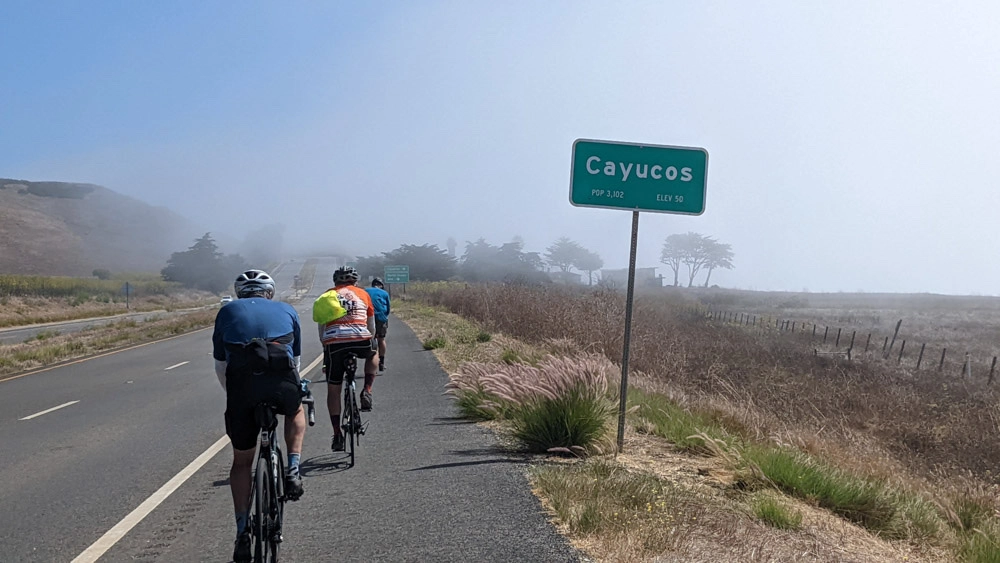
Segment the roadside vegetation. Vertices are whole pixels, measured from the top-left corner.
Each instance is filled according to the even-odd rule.
[[[215,295],[201,291],[185,289],[177,284],[163,281],[157,274],[118,274],[113,276],[108,272],[108,279],[40,276],[0,275],[0,328],[118,315],[127,313],[161,311],[169,312],[200,307],[217,303],[218,299]],[[127,282],[129,287],[128,300],[123,290]]]
[[[218,300],[216,296],[200,291],[179,289],[176,284],[161,282],[171,290],[164,294],[145,295],[131,300],[130,307],[126,312],[123,302],[101,299],[100,294],[88,297],[78,304],[71,303],[64,297],[39,297],[5,296],[0,298],[0,326],[16,326],[115,315],[124,313],[149,312],[138,319],[132,317],[82,331],[61,334],[58,327],[43,330],[21,343],[0,346],[0,377],[102,352],[168,337],[211,326],[217,313]],[[105,281],[73,278],[36,278],[37,285],[41,279],[48,288],[61,285],[75,287],[81,291],[85,288],[102,287],[90,283]],[[315,259],[304,262],[299,272],[300,289],[307,290],[312,286],[315,270]],[[301,290],[290,297],[293,302],[302,296]],[[150,280],[151,286],[156,287],[155,280]],[[130,278],[143,278],[131,274]]]
[[[0,377],[98,353],[178,335],[213,325],[217,309],[206,309],[180,315],[168,317],[153,313],[141,320],[128,319],[74,333],[60,334],[56,331],[46,331],[25,342],[11,345],[0,345]]]
[[[104,270],[95,270],[96,277],[92,278],[18,275],[0,274],[0,298],[7,297],[74,297],[81,296],[106,302],[120,300],[124,303],[124,283],[129,283],[131,295],[136,297],[163,296],[175,292],[180,288],[179,284],[163,281],[157,274],[127,273],[114,275]]]
[[[925,561],[1000,561],[1000,486],[995,470],[1000,459],[1000,408],[996,391],[983,385],[931,380],[887,364],[832,361],[787,344],[774,334],[713,323],[692,312],[689,302],[647,298],[638,300],[633,330],[633,385],[630,391],[626,451],[612,460],[618,369],[612,361],[620,356],[624,300],[615,292],[528,287],[427,284],[408,287],[410,299],[394,307],[422,339],[441,338],[448,344],[434,351],[452,376],[450,390],[463,417],[489,421],[516,450],[550,453],[530,473],[537,493],[575,545],[600,560],[786,560],[810,552],[810,560]],[[485,343],[475,337],[483,332],[492,335]]]

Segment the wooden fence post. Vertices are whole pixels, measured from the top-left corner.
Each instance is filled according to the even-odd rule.
[[[812,339],[815,339],[816,326],[815,322],[813,325],[812,334]]]
[[[897,337],[902,322],[901,318],[897,323],[892,339],[892,341],[889,346],[884,355],[887,358],[892,349]]]
[[[963,375],[967,378],[971,378],[971,366],[970,355],[967,351],[965,354],[965,359],[963,367]]]
[[[988,385],[992,384],[994,377],[994,371],[996,366],[997,360],[997,356],[994,356],[993,358],[991,367],[988,381]]]
[[[824,343],[826,342],[829,329],[828,325],[825,329],[824,333],[823,342]]]
[[[926,345],[926,343],[923,343],[920,351],[917,364],[916,369],[919,370]]]
[[[905,350],[906,340],[903,340],[897,360],[897,364],[900,364],[902,359],[904,350]]]
[[[849,361],[851,360],[852,352],[855,340],[856,332],[856,330],[852,332],[852,335],[851,340],[847,353],[847,357]]]
[[[868,333],[868,337],[867,338],[865,347],[864,352],[866,353],[868,352],[871,339],[871,333]]]
[[[943,348],[939,364],[938,370],[940,373],[943,369],[943,364],[945,359],[946,353],[947,348]]]
[[[835,346],[839,347],[839,343],[842,329],[840,328],[838,328]]]

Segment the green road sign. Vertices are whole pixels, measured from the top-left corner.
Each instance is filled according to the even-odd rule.
[[[594,207],[679,214],[700,215],[705,211],[708,153],[702,148],[653,145],[579,139],[573,145],[570,190],[570,203],[575,206]]]
[[[398,283],[403,283],[401,284],[409,283],[409,265],[386,265],[384,271],[384,282],[389,284]]]

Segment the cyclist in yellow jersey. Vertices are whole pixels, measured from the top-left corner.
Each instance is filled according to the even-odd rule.
[[[375,325],[375,312],[369,295],[363,288],[356,286],[359,276],[357,269],[350,267],[341,267],[333,273],[334,289],[347,310],[347,315],[328,323],[318,323],[319,336],[324,348],[324,361],[328,383],[327,405],[334,431],[331,447],[333,451],[344,451],[346,443],[340,423],[342,406],[340,401],[344,376],[343,360],[349,350],[365,360],[365,379],[360,398],[361,411],[370,411],[372,407],[372,386],[376,376],[379,360],[374,339]]]

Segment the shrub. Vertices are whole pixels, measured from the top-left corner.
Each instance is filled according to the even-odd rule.
[[[492,336],[489,332],[481,331],[476,335],[476,341],[480,343],[490,342]]]
[[[474,388],[461,390],[454,393],[456,404],[461,415],[466,418],[473,420],[492,420],[498,418],[501,409],[497,398],[484,391],[479,385]]]
[[[613,404],[603,395],[595,393],[581,384],[563,393],[555,398],[539,398],[513,408],[509,415],[513,428],[513,433],[530,451],[545,452],[553,448],[587,447],[591,445],[603,435],[611,415],[615,412]]]
[[[744,455],[755,463],[763,474],[781,490],[800,497],[813,500],[818,504],[870,530],[886,533],[890,536],[896,536],[897,529],[893,526],[898,506],[883,483],[859,478],[817,462],[800,453],[784,449],[766,449],[751,447],[745,450]]]
[[[706,439],[730,441],[731,435],[720,423],[706,415],[683,408],[675,402],[662,395],[646,392],[634,387],[629,390],[629,403],[636,407],[634,416],[649,424],[649,433],[665,438],[683,451],[705,454],[715,454],[716,449],[707,444]]]
[[[753,505],[753,510],[756,517],[765,523],[779,529],[796,530],[801,527],[802,517],[801,512],[789,508],[772,497],[766,496],[757,500]]]
[[[535,366],[518,363],[466,363],[451,379],[447,389],[458,401],[460,411],[474,418],[503,418],[510,422],[515,436],[532,451],[543,452],[553,448],[589,447],[604,434],[614,412],[614,393],[607,380],[615,374],[615,366],[601,356],[559,358],[547,356]]]
[[[995,529],[991,530],[982,530],[976,529],[965,535],[963,544],[960,550],[960,557],[962,561],[967,561],[973,563],[1000,563],[1000,531]]]
[[[520,363],[524,363],[521,357],[517,351],[508,348],[503,351],[501,355],[501,362],[511,365]]]
[[[426,340],[423,342],[423,346],[424,350],[432,350],[442,348],[446,345],[446,340],[442,337],[435,337]]]

